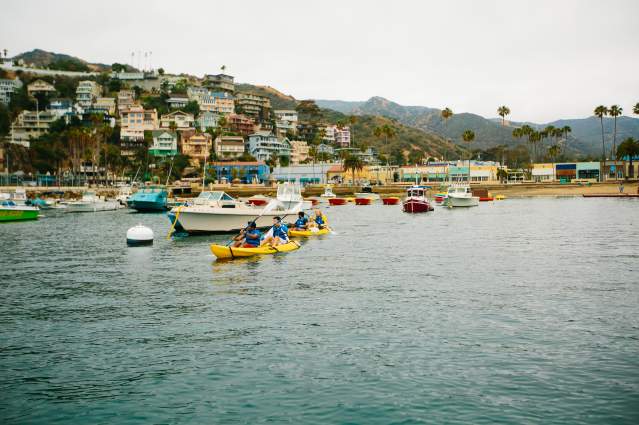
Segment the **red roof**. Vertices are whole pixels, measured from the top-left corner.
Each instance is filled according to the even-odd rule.
[[[332,173],[340,172],[340,173],[344,171],[343,167],[340,165],[334,165],[329,168],[327,172],[334,172]]]

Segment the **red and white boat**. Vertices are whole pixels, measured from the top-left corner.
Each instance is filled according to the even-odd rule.
[[[426,189],[421,186],[412,186],[407,189],[407,195],[403,202],[403,211],[409,213],[421,213],[431,211],[435,210],[434,209],[429,202],[426,195]]]

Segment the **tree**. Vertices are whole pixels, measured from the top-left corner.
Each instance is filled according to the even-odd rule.
[[[568,134],[572,132],[572,131],[571,127],[566,125],[567,126],[562,127],[561,130],[564,136],[566,147],[567,147],[568,138]]]
[[[122,84],[120,80],[116,79],[111,79],[108,83],[107,88],[109,92],[117,92],[121,90],[122,88]]]
[[[198,102],[196,101],[189,101],[184,108],[183,107],[184,112],[189,113],[196,117],[198,116],[200,112],[200,108]]]
[[[354,142],[354,126],[357,122],[358,121],[358,117],[354,115],[349,115],[347,120],[349,124],[350,134],[350,140],[351,146]]]
[[[113,63],[111,66],[111,70],[116,73],[125,72],[126,72],[127,68],[126,65],[125,65],[118,63]]]
[[[475,137],[475,133],[471,130],[465,130],[462,135],[462,139],[467,143],[469,147],[469,151],[470,151],[470,145],[474,139]],[[470,185],[470,159],[471,154],[469,152],[468,164],[468,181]]]
[[[604,132],[603,123],[603,117],[607,115],[608,114],[608,110],[605,106],[601,105],[597,107],[596,107],[594,111],[594,115],[600,118],[601,131],[602,139],[602,161],[606,162],[605,161],[606,159],[605,146]],[[603,181],[603,176],[600,176],[602,181]]]
[[[321,116],[321,110],[317,105],[314,100],[302,100],[296,105],[295,109],[300,115],[304,115],[308,116],[309,120],[313,122],[317,121]]]
[[[389,140],[390,139],[394,138],[396,136],[397,132],[394,128],[387,124],[385,124],[380,127],[379,126],[375,128],[373,132],[375,136],[379,138],[383,137],[385,141],[385,145],[388,146]]]
[[[425,153],[421,150],[417,149],[412,149],[409,153],[408,158],[410,163],[415,164],[421,164],[425,157]]]
[[[448,119],[449,119],[453,116],[453,112],[450,108],[446,107],[441,112],[441,116],[444,120],[444,123],[447,124]]]
[[[344,160],[344,167],[345,171],[352,171],[352,186],[356,185],[355,184],[355,172],[363,170],[363,163],[360,157],[353,155],[351,155]]]
[[[165,70],[162,68],[158,68],[158,74],[162,76],[165,74]]]
[[[633,108],[633,113],[639,115],[639,103],[637,103]]]
[[[505,168],[500,167],[497,171],[496,177],[503,183],[507,180],[508,176],[508,174]]]
[[[614,121],[613,137],[613,141],[611,153],[611,158],[615,158],[616,146],[616,137],[617,129],[616,127],[617,117],[621,115],[623,111],[623,109],[618,105],[612,105],[609,109],[609,115],[613,117]]]
[[[618,147],[616,154],[618,160],[627,160],[624,158],[628,157],[629,165],[629,172],[625,179],[629,178],[627,177],[634,178],[633,157],[639,156],[639,141],[634,140],[633,138],[629,137],[622,142]]]
[[[556,162],[556,159],[559,155],[561,151],[561,147],[557,144],[554,145],[548,148],[548,154],[551,159],[553,163]]]
[[[501,116],[502,120],[502,126],[505,126],[505,117],[510,114],[511,111],[510,110],[507,106],[500,106],[497,110],[499,116]]]

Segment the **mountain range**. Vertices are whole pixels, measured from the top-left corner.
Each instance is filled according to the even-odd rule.
[[[39,49],[33,49],[33,50],[19,54],[12,58],[15,61],[23,60],[25,64],[30,64],[36,67],[49,67],[57,63],[59,64],[63,63],[71,66],[75,65],[80,69],[86,67],[86,70],[96,72],[110,71],[110,65],[95,63],[90,63],[82,59],[70,55],[50,52]]]
[[[345,114],[360,115],[380,115],[395,119],[404,124],[437,134],[458,144],[462,144],[462,133],[466,130],[471,130],[476,134],[472,149],[485,149],[499,145],[513,146],[522,142],[512,137],[513,129],[525,123],[509,122],[503,126],[500,119],[486,118],[476,114],[468,113],[455,114],[446,121],[442,118],[440,109],[422,106],[404,106],[381,97],[373,97],[366,101],[316,100],[317,106],[336,110]],[[566,145],[569,152],[580,155],[599,155],[601,151],[601,130],[599,118],[593,117],[577,119],[562,119],[547,123],[526,123],[538,129],[551,125],[557,127],[570,126],[572,130]],[[639,138],[639,119],[623,116],[617,118],[617,143],[628,137]],[[607,149],[610,149],[614,122],[613,118],[604,118],[604,130]]]

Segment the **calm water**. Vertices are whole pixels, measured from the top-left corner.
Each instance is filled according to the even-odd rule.
[[[216,263],[208,250],[209,242],[225,240],[219,236],[197,236],[167,241],[168,220],[162,215],[113,212],[52,216],[33,223],[0,225],[0,417],[3,423],[141,424],[146,423],[454,423],[635,424],[639,422],[639,202],[630,199],[513,199],[468,210],[437,209],[432,215],[403,215],[397,207],[335,207],[326,210],[337,234],[308,241],[296,253],[235,262]],[[156,244],[151,248],[126,248],[125,230],[140,221],[156,231]]]

